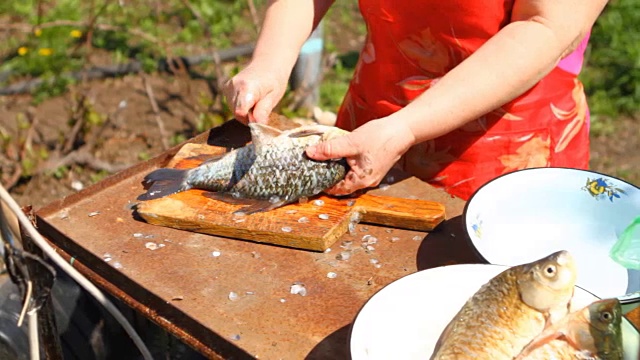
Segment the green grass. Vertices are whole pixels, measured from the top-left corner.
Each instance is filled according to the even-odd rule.
[[[11,0],[0,2],[0,19],[12,24],[16,31],[0,33],[0,72],[11,73],[4,85],[21,79],[38,77],[55,78],[66,72],[79,70],[88,65],[93,55],[100,55],[101,59],[106,55],[114,63],[121,63],[133,60],[141,60],[146,71],[154,71],[159,60],[165,57],[190,54],[196,49],[200,51],[225,48],[234,44],[234,39],[248,32],[255,35],[255,27],[250,18],[247,1],[219,0],[215,1],[201,0],[190,0],[191,9],[186,8],[181,0],[159,1],[142,0],[120,6],[118,1],[104,0],[85,1],[77,0],[35,0],[29,1]],[[36,99],[59,95],[71,81],[57,79],[53,86],[49,83],[36,91]],[[262,6],[264,0],[257,0],[255,6]]]

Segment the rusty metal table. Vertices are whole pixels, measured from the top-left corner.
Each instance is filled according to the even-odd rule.
[[[359,224],[354,235],[346,234],[333,245],[330,252],[318,253],[199,234],[150,225],[133,218],[131,206],[142,190],[141,179],[151,170],[166,163],[177,151],[176,147],[151,160],[128,169],[76,194],[48,205],[37,212],[38,227],[51,243],[85,275],[108,292],[210,358],[313,359],[349,359],[348,341],[350,325],[365,302],[385,285],[410,273],[447,264],[483,262],[464,235],[461,218],[464,202],[413,178],[403,179],[384,191],[385,195],[420,198],[445,203],[448,219],[437,229],[429,234],[412,231]],[[247,141],[246,134],[232,127],[215,129],[190,141],[232,146]],[[372,252],[359,246],[364,234],[370,234],[380,239]],[[337,260],[343,241],[352,241],[354,250],[348,260]],[[290,294],[290,286],[302,282],[307,290],[306,296]],[[335,279],[326,275],[331,272],[336,274]],[[238,298],[229,298],[232,291]]]

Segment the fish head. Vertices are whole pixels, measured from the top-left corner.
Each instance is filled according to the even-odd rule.
[[[593,303],[581,310],[582,316],[589,325],[588,330],[588,334],[582,334],[588,339],[592,341],[597,355],[603,359],[620,359],[622,356],[622,331],[621,327],[622,319],[622,310],[619,300],[614,298],[597,301]]]
[[[575,351],[576,357],[571,358],[579,359],[623,360],[621,330],[622,312],[619,300],[614,298],[596,301],[581,309],[568,314],[560,320],[546,328],[542,333],[528,344],[518,359],[524,359],[531,351],[556,339],[561,339],[569,344]]]
[[[616,298],[598,300],[582,310],[584,318],[588,319],[591,326],[601,331],[611,331],[616,332],[621,328],[622,312],[620,301]]]
[[[552,317],[552,322],[558,320],[568,313],[569,305],[573,295],[577,272],[575,262],[573,258],[569,252],[562,250],[531,263],[521,265],[519,270],[517,282],[520,296],[523,302],[529,306]]]
[[[607,360],[618,359],[622,359],[622,337],[621,332],[622,310],[618,299],[613,298],[596,301],[583,308],[568,315],[556,326],[555,332],[559,334],[563,334],[565,338],[576,350],[587,354],[591,357]]]

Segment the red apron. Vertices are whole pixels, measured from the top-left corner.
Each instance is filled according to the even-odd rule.
[[[501,174],[524,168],[556,166],[587,169],[588,165],[589,149],[588,109],[582,84],[577,80],[577,75],[556,67],[553,71],[522,96],[446,135],[412,147],[398,163],[405,171],[466,200],[482,185]],[[360,0],[360,8],[368,28],[368,35],[348,91],[338,114],[337,126],[351,130],[371,120],[386,116],[405,106],[477,49],[510,21],[513,1],[434,0],[428,1]]]

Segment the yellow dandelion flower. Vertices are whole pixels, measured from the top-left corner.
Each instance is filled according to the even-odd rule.
[[[82,32],[79,30],[75,29],[70,31],[70,36],[73,38],[80,38],[82,36]]]
[[[41,56],[49,56],[53,54],[53,49],[49,48],[41,48],[38,50],[38,54]]]
[[[23,46],[23,47],[18,48],[17,53],[19,54],[17,55],[23,56],[27,54],[28,52],[28,48]]]
[[[38,28],[37,28],[33,30],[35,37],[40,37],[42,34],[42,29]]]

